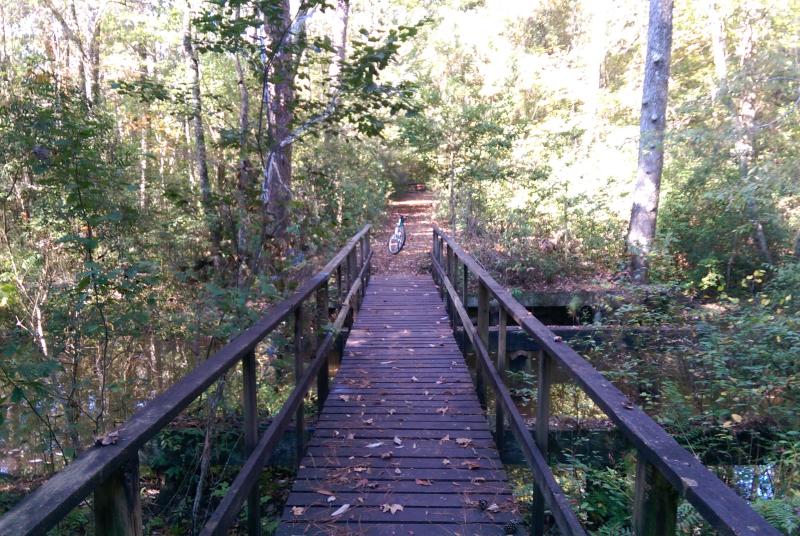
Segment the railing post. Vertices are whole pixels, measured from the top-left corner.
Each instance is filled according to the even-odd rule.
[[[317,292],[316,303],[317,307],[316,326],[318,331],[317,342],[318,349],[326,337],[325,328],[329,321],[329,284],[327,279]],[[321,413],[329,392],[329,352],[320,368],[317,378],[317,397],[318,411]]]
[[[110,536],[142,536],[142,514],[139,487],[139,462],[137,453],[95,489],[94,496],[95,524],[95,533]]]
[[[245,459],[252,453],[258,441],[257,392],[256,369],[257,365],[254,351],[251,351],[242,358],[243,389],[244,453]],[[260,509],[260,493],[258,481],[248,497],[247,506],[247,535],[252,536],[260,536],[261,532]]]
[[[549,445],[550,390],[552,381],[553,365],[552,358],[545,352],[538,350],[538,384],[535,437],[536,443],[543,456],[547,460]],[[537,488],[533,506],[533,521],[532,526],[533,534],[543,534],[544,528],[544,517],[545,503],[542,491]]]
[[[469,271],[465,262],[463,265],[463,275],[462,298],[462,302],[464,306],[465,310],[468,310],[467,299],[468,301],[468,283]]]
[[[453,251],[451,246],[447,243],[446,248],[446,262],[445,269],[447,276],[451,283],[455,285],[455,279],[453,269]],[[451,297],[448,292],[446,296],[446,308],[451,326],[455,329],[455,312]]]
[[[355,244],[349,255],[350,261],[348,264],[348,269],[349,273],[348,276],[349,283],[348,287],[349,291],[355,283],[358,273],[357,253]],[[359,298],[358,292],[353,297],[352,307],[353,315],[353,323],[355,320],[355,316],[359,309]]]
[[[478,307],[478,334],[488,353],[489,343],[489,293],[488,289],[482,280],[479,280]],[[486,410],[486,393],[483,369],[480,358],[476,367],[476,388],[478,397],[482,408]]]
[[[343,297],[343,291],[342,287],[343,283],[342,266],[343,265],[339,264],[336,269],[337,294],[337,303],[341,306],[342,301]]]
[[[295,386],[297,386],[303,373],[304,363],[303,327],[304,321],[303,304],[301,303],[294,309],[294,331],[295,377]],[[296,413],[296,459],[298,467],[302,458],[304,447],[305,424],[304,419],[304,405],[301,401]]]
[[[508,357],[506,348],[507,324],[507,314],[505,309],[502,304],[499,304],[498,342],[497,345],[497,370],[501,379],[505,384],[505,372],[508,368]],[[504,413],[499,394],[496,396],[495,409],[495,422],[496,440],[498,451],[502,454],[505,436]]]
[[[646,461],[640,454],[638,458],[636,476],[632,523],[634,536],[671,536],[675,534],[677,517],[677,509],[679,498],[678,493],[653,465]]]

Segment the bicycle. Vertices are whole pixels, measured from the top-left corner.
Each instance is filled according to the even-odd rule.
[[[404,246],[406,237],[404,224],[405,220],[404,216],[400,215],[393,234],[389,239],[387,247],[390,254],[395,255],[399,253]]]

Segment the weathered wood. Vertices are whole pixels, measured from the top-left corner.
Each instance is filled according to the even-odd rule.
[[[236,521],[240,508],[260,476],[262,469],[288,427],[293,415],[302,404],[306,394],[333,345],[336,333],[342,328],[350,311],[350,305],[360,285],[360,280],[350,289],[334,322],[332,332],[327,334],[323,342],[317,350],[313,359],[305,371],[298,384],[273,420],[269,427],[262,435],[253,452],[247,459],[229,488],[227,493],[211,516],[201,532],[201,536],[223,536],[231,525]],[[368,269],[370,260],[368,256],[366,264],[360,268],[362,272]]]
[[[537,445],[543,456],[547,461],[549,446],[550,393],[552,381],[552,365],[551,358],[541,350],[538,353],[538,381],[535,436]],[[541,490],[537,490],[534,498],[532,527],[535,534],[544,534],[544,516],[545,502]]]
[[[451,330],[438,328],[434,323],[443,313],[440,299],[429,277],[373,278],[361,313],[348,339],[343,361],[315,430],[284,512],[282,534],[302,534],[313,531],[323,520],[330,533],[362,533],[355,524],[381,524],[387,535],[410,523],[418,523],[418,534],[435,534],[444,526],[450,534],[459,533],[465,522],[484,524],[502,532],[502,523],[517,516],[507,479],[484,414],[477,400],[466,364],[456,345]],[[497,503],[502,511],[489,515],[479,507],[479,499]],[[382,504],[402,504],[405,510],[392,513],[381,511]],[[353,505],[350,511],[335,519],[330,514],[345,503]],[[377,304],[387,304],[386,311],[399,312],[398,316],[373,313]],[[426,322],[408,329],[406,319],[414,315]],[[432,350],[423,358],[406,351],[417,348]],[[318,490],[337,490],[332,503]],[[386,348],[404,350],[385,357],[379,352]],[[303,508],[302,516],[291,512],[291,506]],[[402,344],[409,337],[411,346]]]
[[[497,370],[501,378],[505,380],[505,373],[509,368],[508,355],[506,351],[507,316],[504,310],[501,310],[499,316],[497,355]],[[495,409],[495,431],[497,446],[502,453],[505,443],[505,423],[504,414],[501,401],[496,396]]]
[[[51,478],[0,519],[0,536],[16,536],[44,533],[51,528],[137,452],[141,447],[219,378],[234,366],[266,336],[286,319],[296,307],[310,296],[342,264],[356,242],[369,232],[371,226],[367,225],[358,232],[325,266],[322,270],[308,280],[290,297],[267,310],[259,320],[135,414],[118,429],[119,439],[116,444],[89,449],[65,469]]]
[[[618,389],[572,349],[558,338],[519,303],[500,285],[468,254],[436,227],[435,234],[450,244],[454,252],[478,280],[484,282],[489,291],[506,310],[510,317],[532,337],[573,379],[611,420],[615,423],[644,459],[650,462],[697,510],[718,532],[728,535],[778,536],[779,532],[771,526],[740,497],[723,483],[690,453],[684,449],[664,430],[643,411],[632,404]],[[469,318],[465,309],[461,320]]]
[[[95,490],[94,503],[96,533],[111,536],[142,536],[142,513],[139,489],[139,462],[136,456],[123,465]],[[53,497],[54,501],[59,498]]]
[[[467,328],[466,332],[478,358],[478,367],[484,370],[492,388],[498,397],[506,413],[511,430],[520,446],[537,484],[544,494],[546,501],[561,532],[568,535],[586,535],[569,502],[554,477],[531,435],[523,418],[492,362],[489,353],[476,328],[472,325],[467,312],[460,300],[455,300],[455,308]],[[457,294],[451,282],[443,276],[443,269],[436,260],[432,259],[433,269],[439,273],[446,291],[453,297]]]
[[[679,500],[678,493],[653,465],[640,457],[637,464],[632,523],[634,534],[638,536],[674,536],[677,522],[677,508]]]
[[[249,456],[253,451],[258,441],[258,427],[257,392],[256,371],[257,365],[255,352],[251,351],[242,358],[243,391],[242,389],[243,402],[242,400],[244,429],[244,453],[245,457]],[[248,497],[247,512],[247,532],[249,536],[259,536],[261,532],[260,507],[260,491],[257,483]]]
[[[488,348],[489,326],[489,296],[487,287],[483,283],[479,281],[478,286],[478,297],[479,303],[477,325],[479,336],[485,347]],[[486,407],[486,394],[485,385],[483,377],[483,372],[479,366],[476,371],[476,387],[479,400],[484,408]]]
[[[305,316],[303,307],[301,303],[294,311],[294,360],[295,390],[300,386],[300,381],[303,374],[305,357],[304,336],[303,332],[305,322],[304,320]],[[299,464],[304,452],[305,430],[304,404],[302,400],[296,412],[295,421],[296,461],[299,466]]]
[[[316,314],[315,325],[317,332],[317,349],[321,346],[325,338],[325,333],[329,320],[328,314],[329,308],[329,288],[327,280],[317,291],[316,306]],[[326,357],[325,362],[320,368],[317,378],[317,397],[318,411],[321,412],[329,391],[329,358]],[[364,284],[364,279],[362,278],[362,287]]]

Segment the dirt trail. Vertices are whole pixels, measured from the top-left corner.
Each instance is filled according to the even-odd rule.
[[[410,275],[428,273],[430,264],[429,254],[433,221],[432,214],[434,195],[429,192],[415,192],[405,194],[390,202],[387,211],[389,216],[383,228],[376,228],[373,233],[372,246],[373,251],[372,268],[372,273],[379,275],[395,275],[406,274]],[[397,255],[390,255],[387,250],[387,243],[400,214],[406,216],[406,241],[403,250]]]

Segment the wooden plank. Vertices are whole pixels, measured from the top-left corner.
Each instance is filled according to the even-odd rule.
[[[463,524],[434,525],[427,523],[399,523],[395,524],[365,523],[359,521],[353,523],[327,524],[323,523],[305,526],[302,532],[289,523],[278,528],[275,536],[347,536],[355,534],[359,536],[406,536],[410,535],[431,536],[453,536],[458,535],[481,536],[500,536],[506,534],[498,524]]]
[[[346,533],[355,518],[360,526],[373,523],[393,532],[409,523],[421,523],[418,534],[436,533],[436,527],[447,526],[449,531],[470,522],[502,530],[502,520],[520,517],[516,512],[498,512],[491,521],[477,506],[479,498],[501,499],[513,506],[505,472],[488,426],[487,417],[478,402],[469,371],[455,341],[431,279],[425,279],[381,281],[374,277],[345,348],[344,356],[294,484],[289,505],[306,509],[299,517],[287,507],[283,519],[300,533],[311,532],[318,523],[324,523],[327,529]],[[379,506],[390,500],[406,502],[405,514],[381,512]],[[329,515],[345,501],[352,501],[353,511],[333,521]],[[330,505],[326,497],[314,491],[319,489],[335,491],[340,496]],[[434,299],[429,302],[415,297],[407,299],[407,289]],[[392,499],[391,493],[403,494]]]

